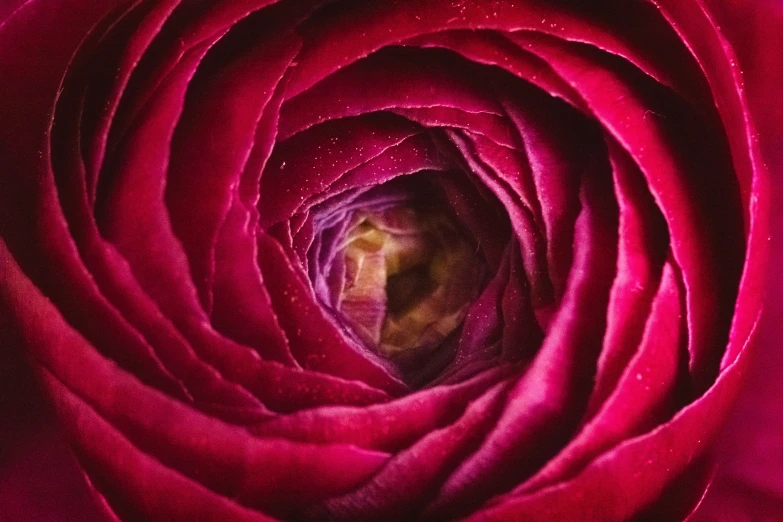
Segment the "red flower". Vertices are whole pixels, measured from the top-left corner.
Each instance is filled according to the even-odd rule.
[[[640,0],[588,6],[576,2],[500,1],[141,1],[102,7],[71,0],[51,6],[32,0],[8,7],[0,32],[0,146],[0,334],[10,353],[7,374],[10,448],[0,481],[13,489],[0,498],[13,518],[160,520],[376,519],[567,520],[683,519],[698,505],[715,474],[708,450],[741,387],[759,321],[768,235],[766,223],[769,189],[736,57],[701,1]],[[45,474],[60,488],[44,502],[28,493]],[[18,471],[47,463],[50,471]]]

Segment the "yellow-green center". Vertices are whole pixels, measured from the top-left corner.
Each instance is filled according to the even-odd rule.
[[[460,325],[477,293],[477,250],[445,215],[430,211],[399,206],[377,212],[356,214],[341,246],[346,271],[337,307],[360,338],[392,359],[405,359],[438,346]]]

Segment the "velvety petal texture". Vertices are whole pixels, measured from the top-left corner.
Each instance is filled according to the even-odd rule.
[[[749,371],[761,314],[768,251],[770,188],[737,57],[702,0],[559,1],[155,0],[29,0],[0,7],[0,311],[1,381],[8,426],[0,435],[9,451],[0,460],[0,504],[13,519],[166,521],[287,520],[678,520],[692,516],[715,477],[710,448]],[[43,476],[52,476],[39,503],[29,496]]]
[[[778,270],[771,268],[767,273],[767,292],[765,308],[759,324],[758,346],[751,363],[746,385],[712,452],[716,465],[711,487],[693,521],[706,522],[720,518],[772,522],[783,519],[783,413],[779,399],[783,391],[783,381],[780,377],[783,358],[779,343],[783,337],[779,312],[783,302],[783,278]],[[708,3],[723,32],[735,48],[747,90],[749,106],[758,130],[762,152],[771,172],[771,202],[773,209],[770,226],[771,260],[783,258],[783,215],[780,211],[783,192],[783,151],[779,145],[783,139],[783,105],[779,95],[783,80],[783,48],[777,44],[783,24],[783,4],[775,1],[749,2],[712,2]]]

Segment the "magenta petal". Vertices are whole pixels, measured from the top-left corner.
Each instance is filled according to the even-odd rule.
[[[349,118],[318,126],[278,144],[261,178],[259,209],[261,226],[266,228],[291,216],[306,198],[319,194],[344,173],[374,159],[384,151],[416,133],[418,128],[401,118],[386,114]]]
[[[397,451],[414,443],[429,432],[452,420],[463,411],[465,405],[482,393],[493,383],[511,376],[513,368],[507,366],[497,368],[457,384],[435,386],[386,403],[361,408],[336,406],[311,409],[271,419],[250,429],[254,434],[267,437],[283,437],[290,440],[320,443],[347,443],[367,448],[385,451]]]
[[[657,420],[668,417],[679,406],[684,397],[677,397],[677,377],[685,362],[683,339],[683,322],[681,318],[681,288],[673,267],[667,263],[662,276],[660,287],[653,303],[645,330],[637,351],[624,370],[617,387],[593,419],[586,423],[563,451],[551,460],[533,477],[515,489],[515,493],[530,493],[567,478],[586,464],[598,453],[654,425]]]
[[[298,42],[289,35],[274,33],[250,45],[255,51],[238,57],[230,46],[226,52],[219,45],[214,51],[218,58],[225,58],[228,51],[232,52],[230,65],[222,64],[217,72],[205,64],[207,70],[196,76],[189,87],[187,99],[172,142],[166,181],[166,202],[173,230],[183,245],[201,301],[209,311],[212,304],[211,288],[214,275],[214,252],[218,234],[231,205],[232,191],[250,154],[256,128],[279,80],[289,66],[299,48]]]
[[[207,408],[224,418],[234,417],[229,411],[234,408],[247,408],[248,404],[259,405],[248,398],[247,393],[224,381],[214,369],[198,359],[186,341],[139,285],[126,261],[117,253],[115,248],[101,237],[87,207],[84,167],[80,159],[72,157],[79,145],[68,146],[79,134],[67,128],[74,123],[69,100],[70,90],[66,88],[60,97],[52,139],[53,164],[57,178],[61,202],[84,263],[99,289],[129,324],[149,343],[155,354],[185,389],[183,393],[198,400],[202,408]],[[96,324],[93,310],[88,324]],[[55,207],[51,205],[46,215],[52,212]],[[66,170],[72,175],[62,175]]]
[[[500,305],[503,322],[502,338],[501,345],[503,359],[512,361],[527,360],[533,357],[540,346],[541,341],[546,331],[545,326],[541,325],[536,316],[530,297],[529,282],[525,276],[518,252],[513,252],[510,265],[509,282],[504,291]],[[518,244],[513,244],[514,250],[521,248]]]
[[[503,204],[507,211],[513,228],[520,243],[524,246],[521,250],[524,267],[531,286],[531,292],[534,306],[551,303],[553,299],[551,283],[546,272],[546,253],[541,229],[537,226],[535,213],[522,199],[518,191],[514,190],[499,172],[504,172],[505,175],[521,175],[517,166],[510,167],[501,164],[500,171],[492,169],[498,166],[486,162],[510,160],[506,157],[487,158],[484,154],[491,154],[491,151],[480,149],[475,144],[481,139],[475,136],[465,137],[451,131],[448,136],[464,156],[470,169],[495,195]],[[502,170],[509,167],[508,171]]]
[[[332,518],[361,520],[376,519],[388,519],[396,517],[409,517],[424,505],[428,499],[437,493],[439,483],[477,443],[497,418],[509,387],[507,383],[501,383],[489,389],[480,397],[470,403],[461,417],[448,426],[431,431],[410,447],[396,454],[373,478],[368,484],[347,495],[331,499],[324,504],[323,509],[327,517]]]
[[[457,53],[467,59],[478,63],[495,66],[537,87],[554,98],[558,98],[579,109],[584,109],[584,103],[568,85],[551,68],[545,61],[514,44],[502,33],[482,31],[449,30],[416,37],[406,40],[404,44],[428,48],[445,48]],[[512,119],[514,114],[508,114]]]
[[[449,54],[430,51],[429,54],[403,48],[384,51],[356,63],[330,76],[313,88],[287,101],[282,111],[280,134],[282,140],[312,126],[328,120],[374,112],[386,109],[402,109],[444,107],[475,114],[501,114],[501,109],[491,95],[484,82],[476,81],[480,68]]]
[[[393,112],[421,125],[428,128],[451,127],[469,131],[482,136],[499,145],[513,148],[520,146],[510,124],[503,117],[488,113],[475,113],[455,108],[434,106],[423,108],[392,108]]]
[[[238,187],[234,189],[231,207],[221,228],[215,248],[214,284],[211,290],[212,300],[212,322],[218,330],[239,342],[253,347],[263,358],[294,366],[299,366],[290,351],[287,340],[271,307],[271,302],[256,261],[257,255],[256,233],[258,214],[256,207],[259,195],[258,188],[261,172],[272,151],[281,100],[276,94],[272,101],[266,105],[261,119],[256,126],[252,151],[245,164]]]
[[[748,262],[743,271],[736,316],[733,320],[730,338],[748,336],[756,321],[755,310],[761,299],[763,285],[758,277],[766,265],[768,246],[763,238],[769,209],[769,184],[766,168],[762,162],[758,140],[752,125],[741,76],[734,53],[706,11],[700,0],[681,5],[674,2],[655,0],[656,4],[694,54],[709,82],[732,150],[732,160],[740,190],[742,206],[748,217],[744,225],[749,241],[746,249]],[[737,355],[738,343],[731,343],[721,362],[721,367],[726,367]],[[703,65],[705,61],[720,65],[714,68]]]
[[[369,353],[361,353],[358,346],[352,345],[334,322],[327,317],[325,311],[315,302],[314,295],[308,291],[302,276],[291,265],[277,242],[262,231],[258,238],[259,250],[258,255],[259,265],[266,281],[268,290],[280,322],[288,337],[293,354],[304,368],[327,372],[344,378],[360,380],[379,389],[394,394],[403,392],[406,387],[401,381],[391,375],[381,360],[373,360]]]
[[[256,241],[250,231],[256,229],[249,222],[248,212],[238,200],[236,193],[222,229],[215,250],[215,278],[213,291],[214,301],[211,318],[216,328],[237,341],[252,347],[266,360],[276,361],[295,367],[299,366],[294,358],[274,312],[258,266],[254,263],[257,253]]]
[[[665,83],[672,73],[687,76],[691,70],[686,56],[685,64],[679,61],[684,57],[678,48],[679,43],[670,32],[659,31],[665,25],[658,20],[652,24],[649,19],[652,10],[643,4],[632,4],[619,16],[615,9],[566,9],[537,2],[529,2],[522,8],[514,2],[476,2],[468,4],[458,4],[445,0],[435,0],[422,3],[411,0],[399,0],[381,5],[367,5],[314,21],[307,29],[305,53],[288,89],[292,96],[301,93],[337,70],[381,48],[420,35],[437,31],[460,29],[512,31],[526,29],[587,42],[622,56]],[[631,23],[618,30],[614,16],[636,20],[661,40],[658,47],[648,45],[649,32],[631,31]],[[353,38],[344,38],[345,34],[352,34]]]
[[[143,112],[155,93],[172,73],[194,50],[205,45],[209,47],[221,38],[230,27],[253,12],[261,9],[270,4],[270,0],[241,0],[234,2],[206,2],[198,4],[187,4],[165,14],[162,19],[147,19],[148,27],[136,33],[136,37],[130,41],[119,68],[121,72],[112,86],[111,94],[99,106],[100,119],[94,135],[95,139],[94,146],[88,155],[88,168],[96,176],[106,163],[117,159],[112,157],[135,121]],[[178,0],[169,1],[158,6],[163,9],[168,5],[172,8],[181,4]],[[153,39],[148,39],[147,30],[152,30]]]
[[[1,444],[3,449],[0,461],[0,503],[3,507],[3,516],[9,520],[50,520],[56,522],[71,520],[89,520],[115,522],[120,521],[89,480],[66,441],[62,428],[45,403],[31,372],[17,347],[19,341],[13,339],[11,328],[4,326],[0,333],[4,349],[0,357],[2,364],[0,368],[0,413],[4,421],[0,433]]]
[[[137,450],[115,429],[99,417],[83,403],[67,392],[54,393],[55,403],[71,436],[87,459],[101,467],[101,482],[108,482],[104,487],[110,491],[122,483],[122,492],[116,496],[110,493],[111,502],[117,503],[121,512],[127,512],[127,516],[164,516],[169,520],[191,520],[196,516],[216,518],[229,517],[235,520],[262,521],[275,520],[239,506],[230,500],[215,494],[171,469],[160,465],[155,459]],[[45,382],[48,376],[44,374]]]
[[[613,173],[615,190],[620,212],[619,246],[617,274],[609,301],[607,332],[602,353],[599,358],[595,386],[588,405],[588,417],[592,415],[609,394],[629,362],[642,335],[646,316],[653,299],[668,246],[668,236],[663,219],[645,185],[643,176],[618,145],[609,140],[608,147]]]
[[[439,148],[427,134],[422,133],[412,135],[389,147],[376,156],[337,177],[327,188],[324,193],[314,197],[304,203],[303,208],[308,208],[315,203],[322,202],[351,189],[371,187],[375,185],[379,185],[399,176],[421,172],[436,170],[445,170],[450,166],[443,156]]]
[[[783,419],[778,399],[781,395],[780,324],[776,314],[783,296],[782,279],[776,269],[768,270],[766,288],[765,311],[759,323],[758,346],[751,365],[744,390],[712,453],[717,462],[716,477],[701,507],[692,521],[707,522],[721,518],[741,520],[776,521],[783,518],[783,448],[780,436],[783,431]],[[782,47],[774,44],[783,25],[783,5],[774,1],[724,3],[726,2],[706,2],[715,18],[716,24],[736,51],[744,86],[765,161],[773,174],[771,188],[772,209],[780,209],[780,183],[783,164],[779,148],[783,105],[778,101],[782,69],[775,64],[783,63]],[[783,214],[778,210],[773,210],[771,228],[771,260],[781,259],[781,230]]]
[[[502,310],[498,306],[507,287],[512,284],[510,280],[510,269],[512,249],[508,247],[497,272],[482,292],[471,305],[466,315],[453,363],[444,372],[445,376],[454,371],[458,371],[460,367],[475,360],[499,357],[497,341],[503,334]]]
[[[717,303],[733,303],[732,286],[739,274],[741,243],[735,219],[729,224],[726,217],[737,211],[736,204],[718,194],[736,194],[725,165],[716,163],[715,152],[701,153],[697,148],[685,150],[686,136],[676,129],[664,118],[650,118],[643,87],[621,77],[621,73],[585,53],[572,49],[566,50],[560,42],[547,38],[517,33],[513,39],[527,49],[547,60],[583,97],[597,117],[614,137],[632,156],[644,174],[669,226],[674,257],[682,269],[686,287],[689,319],[691,365],[698,387],[704,387],[711,373],[716,371],[717,361],[708,348],[716,337],[723,334],[715,329],[715,324],[725,324],[732,311],[728,306],[721,310]],[[682,176],[683,169],[699,169],[716,173],[710,178],[715,183],[727,183],[728,187],[708,195],[698,189],[696,175]],[[722,223],[720,237],[714,231],[715,223]]]
[[[110,459],[119,464],[109,447],[102,447],[102,442],[114,444],[116,451],[139,455],[142,472],[155,464],[146,456],[150,454],[214,488],[230,491],[232,496],[238,496],[267,505],[285,503],[286,499],[278,495],[284,491],[298,499],[303,494],[322,498],[350,488],[360,482],[386,459],[383,453],[353,450],[351,446],[311,447],[276,439],[263,440],[252,437],[245,431],[204,415],[144,385],[103,358],[63,321],[59,314],[18,270],[13,260],[3,251],[4,277],[14,285],[3,289],[3,308],[19,321],[22,337],[36,347],[33,356],[42,369],[43,375],[71,437],[78,442],[79,449],[99,460]],[[333,475],[319,485],[326,475],[322,472],[305,472],[315,483],[298,482],[303,488],[297,492],[290,489],[298,466],[324,466],[325,470],[334,468],[339,460],[344,466],[345,482]],[[255,465],[268,470],[263,474],[251,471]],[[81,377],[86,370],[92,376],[89,381]],[[159,472],[169,473],[164,466]]]
[[[100,51],[93,66],[105,60],[100,69],[108,75],[96,81],[92,74],[91,97],[85,110],[85,117],[81,124],[80,134],[88,141],[81,146],[84,150],[87,192],[90,203],[95,201],[101,166],[105,156],[109,131],[122,96],[125,92],[131,75],[141,58],[161,31],[164,24],[179,4],[179,0],[168,0],[156,4],[139,2],[132,5],[116,21],[108,20],[112,22],[105,34],[97,34],[99,41],[112,42]]]
[[[528,160],[547,239],[547,255],[550,275],[556,295],[562,295],[564,284],[567,279],[573,255],[573,227],[578,214],[580,177],[587,161],[584,157],[584,142],[591,140],[589,129],[573,113],[568,106],[542,96],[536,103],[519,103],[509,92],[503,96],[504,107],[522,139]]]
[[[510,392],[501,416],[476,450],[461,463],[446,481],[429,510],[430,514],[456,514],[475,507],[491,495],[512,486],[546,461],[565,442],[578,421],[578,411],[590,385],[590,373],[587,369],[597,356],[605,324],[604,312],[613,273],[616,226],[616,209],[605,208],[601,190],[605,188],[600,170],[589,175],[582,197],[583,210],[577,222],[575,268],[576,277],[571,280],[562,304],[535,359]]]
[[[466,519],[473,521],[507,519],[538,521],[546,521],[554,519],[599,521],[626,519],[646,504],[653,502],[665,483],[675,474],[684,469],[696,452],[702,451],[707,442],[704,437],[706,433],[714,433],[720,417],[716,412],[724,412],[740,384],[740,377],[747,364],[747,340],[740,349],[738,359],[728,366],[702,398],[679,412],[672,421],[644,435],[628,440],[595,461],[573,479],[529,495],[511,495],[498,498]],[[624,491],[623,495],[606,495],[607,491]]]

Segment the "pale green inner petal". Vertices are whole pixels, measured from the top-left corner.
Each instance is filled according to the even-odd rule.
[[[463,322],[469,304],[476,298],[479,264],[475,248],[446,216],[430,211],[399,206],[381,211],[357,213],[341,247],[345,263],[345,279],[339,301],[339,310],[360,338],[391,358],[400,358],[436,347]]]

